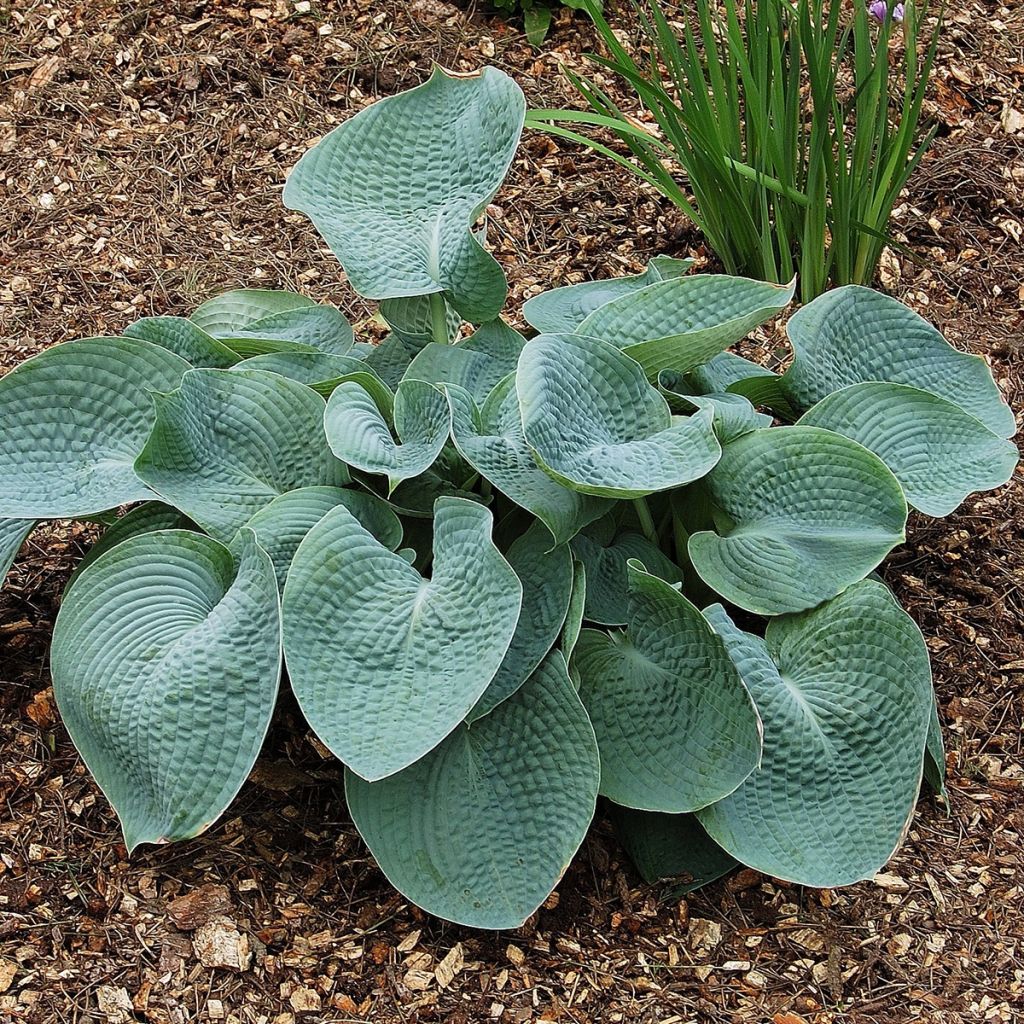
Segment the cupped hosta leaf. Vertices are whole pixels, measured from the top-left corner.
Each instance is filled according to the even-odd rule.
[[[1016,429],[1013,413],[1005,403],[984,360],[955,350],[934,327],[901,302],[871,289],[851,285],[827,292],[797,312],[786,325],[794,351],[794,361],[782,380],[795,405],[804,411],[833,392],[853,384],[874,381],[903,384],[925,390],[956,404],[1004,438],[1012,436]]]
[[[376,372],[362,360],[348,355],[334,355],[330,353],[289,351],[257,355],[247,359],[237,365],[237,369],[259,369],[277,373],[307,385],[323,397],[327,399],[340,384],[351,382],[358,384],[369,394],[386,419],[391,420],[393,416],[394,393]]]
[[[786,286],[723,275],[696,275],[659,282],[625,295],[596,309],[577,328],[576,333],[601,339],[628,353],[653,380],[662,368],[685,372],[707,361],[740,340],[754,328],[784,309],[793,299],[795,280]]]
[[[0,518],[0,587],[2,587],[8,573],[22,545],[37,523],[33,520]]]
[[[119,544],[138,535],[164,530],[189,529],[194,524],[177,509],[158,501],[150,501],[137,506],[111,524],[90,548],[72,573],[64,592],[64,599],[85,570],[104,553]]]
[[[224,370],[196,369],[184,375],[179,390],[157,397],[157,420],[148,443],[136,461],[137,473],[166,501],[181,510],[213,536],[226,542],[258,511],[279,495],[299,487],[342,484],[349,480],[345,467],[334,459],[323,436],[324,400],[305,386],[277,374],[259,370]]]
[[[505,557],[523,585],[522,607],[517,627],[507,652],[495,676],[468,716],[470,722],[487,714],[516,691],[530,676],[557,641],[565,621],[573,588],[573,561],[567,545],[552,548],[550,532],[541,523],[535,523],[510,546]]]
[[[333,306],[316,304],[283,310],[252,322],[245,327],[223,336],[225,344],[236,351],[247,355],[261,352],[278,350],[283,346],[297,346],[342,356],[351,350],[354,341],[353,328],[341,312]]]
[[[664,398],[648,382],[641,367],[617,348],[597,339],[573,335],[539,335],[524,348],[515,377],[525,438],[536,459],[556,480],[580,492],[605,497],[633,498],[691,482],[705,475],[722,456],[711,426],[711,412],[703,412],[691,417],[672,417]]]
[[[610,302],[659,281],[680,277],[692,267],[693,259],[677,259],[658,255],[651,260],[646,270],[641,274],[585,282],[553,289],[529,299],[523,306],[523,315],[526,321],[540,333],[554,334],[574,332],[592,312]]]
[[[611,805],[610,814],[617,837],[646,883],[677,877],[683,883],[677,891],[680,896],[713,882],[735,868],[739,863],[711,839],[694,814],[670,814],[642,811]]]
[[[495,67],[459,77],[437,69],[421,87],[378,101],[341,125],[303,156],[288,178],[284,192],[285,206],[306,212],[345,268],[352,286],[362,295],[377,299],[440,293],[467,320],[480,324],[498,316],[508,289],[500,266],[482,247],[469,229],[499,188],[511,162],[525,117],[525,101],[519,86]],[[381,150],[380,139],[388,139],[386,150]]]
[[[286,311],[316,305],[313,300],[294,292],[257,289],[237,289],[216,296],[201,304],[188,318],[207,333],[215,337],[225,337],[245,330],[254,323],[266,317]]]
[[[477,403],[483,403],[497,384],[515,371],[525,340],[518,332],[498,320],[482,326],[467,340],[454,345],[428,344],[415,356],[404,377],[433,383],[458,385],[468,391]]]
[[[673,413],[687,414],[706,409],[711,411],[713,419],[713,429],[720,443],[727,444],[743,434],[759,428],[771,426],[773,421],[770,415],[759,413],[749,401],[741,395],[724,392],[701,395],[691,394],[686,391],[686,381],[673,371],[663,371],[659,374],[658,385]]]
[[[558,653],[553,651],[521,689],[482,720],[458,727],[438,748],[398,775],[370,784],[346,772],[346,793],[353,820],[385,875],[404,895],[429,913],[472,927],[499,929],[520,926],[550,894],[581,843],[594,813],[599,777],[598,753],[588,718],[566,675],[565,664]]]
[[[365,529],[392,551],[402,542],[402,524],[386,502],[367,492],[324,486],[301,488],[282,494],[256,513],[245,526],[254,532],[260,545],[272,558],[279,585],[283,588],[294,555],[304,537],[330,510],[339,505],[345,506]]]
[[[144,341],[125,338],[92,338],[57,345],[28,360],[0,380],[0,517],[27,518],[83,517],[153,496],[136,474],[133,465],[152,428],[156,414],[150,391],[175,389],[190,364],[170,351]]]
[[[571,543],[573,553],[586,567],[585,619],[603,625],[625,625],[628,620],[628,586],[627,563],[631,558],[640,561],[649,572],[673,584],[681,582],[683,578],[682,570],[641,534],[628,530],[617,529],[609,517],[596,523],[576,536]]]
[[[431,384],[416,380],[405,380],[399,386],[394,399],[393,415],[398,441],[393,437],[389,426],[373,398],[356,382],[345,383],[335,388],[328,402],[324,422],[328,442],[335,455],[347,464],[363,471],[387,476],[391,492],[401,481],[421,475],[436,461],[449,436],[451,419],[447,400],[443,392]]]
[[[932,516],[947,516],[972,492],[993,489],[1009,481],[1018,460],[1017,446],[993,433],[985,424],[949,401],[931,393],[901,384],[868,382],[839,389],[816,404],[798,421],[802,424],[823,427],[852,438],[879,456],[898,478],[910,505]]]
[[[429,294],[386,299],[381,302],[378,311],[381,317],[394,333],[411,352],[416,352],[435,340],[434,336],[433,313]],[[463,318],[442,298],[447,341],[452,342],[458,337]]]
[[[565,543],[587,524],[603,515],[611,505],[608,500],[577,493],[556,481],[537,465],[524,438],[514,375],[510,375],[497,385],[480,411],[468,391],[452,384],[445,388],[452,414],[452,437],[463,458],[484,478],[514,502],[540,519],[550,531],[556,543]]]
[[[158,843],[196,836],[218,818],[240,788],[257,757],[274,708],[281,666],[280,614],[273,566],[251,533],[241,537],[233,553],[212,538],[186,531],[162,531],[134,537],[105,552],[80,578],[62,606],[53,632],[52,663],[54,691],[64,722],[85,763],[118,814],[129,851],[143,842]]]
[[[521,583],[491,540],[492,514],[480,504],[460,499],[440,499],[435,510],[432,577],[429,581],[370,534],[345,507],[334,508],[307,534],[294,558],[284,593],[285,650],[292,686],[306,717],[321,740],[358,775],[374,781],[399,772],[434,748],[466,716],[492,680],[510,645],[519,616],[522,597]]]
[[[905,834],[919,789],[932,694],[927,648],[914,622],[897,606],[882,583],[862,581],[817,609],[770,621],[764,641],[737,629],[719,605],[705,612],[727,647],[759,709],[764,725],[762,764],[734,794],[698,813],[710,836],[743,863],[774,876],[811,886],[845,885],[873,875],[888,860]]]
[[[173,352],[195,367],[225,368],[234,365],[241,357],[230,348],[203,330],[189,319],[171,316],[145,317],[125,328],[122,335],[144,340]]]
[[[671,585],[643,571],[635,561],[629,564],[629,620],[627,632],[610,634],[589,629],[582,632],[573,659],[580,678],[580,696],[590,716],[601,755],[601,793],[619,804],[637,809],[672,813],[693,812],[733,792],[758,764],[761,749],[759,720],[754,705],[722,642],[695,607]]]
[[[703,483],[716,510],[717,532],[701,531],[689,538],[688,553],[699,576],[722,597],[747,610],[770,616],[807,609],[835,595],[867,575],[904,537],[907,508],[899,483],[882,461],[862,446],[832,431],[805,425],[756,430],[727,445],[721,461]]]

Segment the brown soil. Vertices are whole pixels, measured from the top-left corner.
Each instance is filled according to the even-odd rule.
[[[928,636],[949,750],[950,814],[924,796],[906,845],[876,882],[817,892],[742,872],[681,902],[639,882],[604,824],[598,824],[549,904],[516,933],[484,934],[427,919],[389,888],[358,839],[344,809],[337,763],[321,759],[288,703],[281,708],[265,756],[225,820],[195,842],[126,856],[113,814],[91,782],[56,716],[46,670],[46,644],[63,582],[93,533],[82,525],[40,529],[26,547],[0,600],[0,1021],[305,1022],[409,1021],[724,1022],[1011,1022],[1024,1012],[1024,784],[1020,674],[1024,668],[1024,491],[1019,480],[998,493],[973,499],[947,521],[913,520],[910,541],[889,560],[886,575]],[[291,286],[365,316],[308,223],[280,206],[282,179],[308,142],[374,98],[419,83],[435,60],[459,70],[495,62],[514,74],[535,106],[572,103],[558,63],[579,67],[592,41],[582,17],[563,11],[543,52],[528,47],[516,28],[482,9],[460,10],[438,0],[316,0],[304,15],[291,0],[231,4],[225,0],[21,3],[0,4],[0,321],[0,368],[67,337],[113,333],[143,314],[187,311],[216,290],[246,285]],[[930,108],[942,131],[899,211],[897,224],[916,257],[887,260],[881,283],[935,322],[953,343],[987,355],[1010,401],[1019,408],[1024,210],[1024,14],[987,2],[951,7]],[[534,288],[633,271],[657,251],[711,260],[697,235],[676,213],[605,162],[528,133],[494,218],[491,242],[510,275],[514,308]]]

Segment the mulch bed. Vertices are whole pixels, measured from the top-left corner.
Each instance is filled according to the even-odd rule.
[[[286,698],[253,777],[220,825],[188,845],[142,849],[128,862],[112,812],[90,780],[58,720],[46,672],[46,647],[62,585],[95,531],[81,524],[42,528],[30,540],[0,597],[0,1021],[276,1022],[564,1021],[569,1022],[1012,1022],[1024,1011],[1024,781],[1020,681],[1024,663],[1024,490],[1019,479],[1006,489],[973,499],[944,522],[913,517],[909,541],[890,558],[884,573],[928,636],[949,750],[950,811],[924,795],[905,846],[877,879],[842,890],[811,891],[743,871],[681,901],[668,886],[643,886],[600,820],[555,894],[522,930],[484,934],[428,919],[391,890],[362,846],[344,810],[338,763],[321,757]],[[573,103],[558,65],[580,68],[592,41],[583,17],[563,10],[543,51],[528,47],[517,28],[481,8],[436,0],[230,3],[223,0],[23,3],[0,5],[0,372],[54,341],[116,332],[141,315],[186,312],[212,292],[238,286],[290,287],[336,303],[358,322],[368,315],[306,220],[280,206],[283,177],[310,141],[373,99],[419,83],[434,60],[464,71],[490,61],[513,73],[535,106]],[[941,133],[898,212],[896,226],[914,255],[887,258],[880,283],[933,321],[955,345],[987,355],[1011,403],[1020,408],[1024,205],[1024,11],[985,2],[950,7],[930,113]],[[528,133],[492,217],[491,244],[510,276],[512,311],[540,287],[635,271],[654,253],[691,254],[710,270],[714,260],[690,225],[609,163]],[[755,339],[764,352],[784,351],[775,327]]]

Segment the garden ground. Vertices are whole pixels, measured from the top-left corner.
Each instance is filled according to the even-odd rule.
[[[287,698],[252,779],[219,825],[190,844],[139,851],[129,863],[111,811],[86,774],[56,715],[47,676],[46,646],[63,583],[93,532],[82,525],[41,530],[27,544],[0,599],[0,1021],[305,1022],[557,1021],[572,1022],[1001,1022],[1024,1015],[1024,788],[1021,681],[1024,664],[1024,490],[1019,479],[1001,492],[972,499],[948,521],[912,520],[909,542],[892,556],[884,573],[928,636],[949,751],[950,814],[925,795],[905,845],[882,876],[848,889],[816,892],[742,872],[680,902],[665,886],[642,886],[605,825],[598,823],[546,908],[515,933],[482,934],[426,918],[389,887],[362,846],[343,808],[339,767],[301,730]],[[310,141],[374,98],[421,82],[434,59],[457,70],[494,62],[514,74],[535,106],[572,102],[558,64],[579,68],[592,40],[581,17],[564,11],[541,52],[496,17],[436,0],[238,1],[47,2],[0,3],[0,373],[41,347],[76,336],[115,333],[142,314],[185,313],[214,291],[241,286],[291,287],[340,305],[358,322],[367,316],[307,222],[279,203],[284,175]],[[1013,406],[1020,409],[1024,206],[1024,12],[985,2],[951,7],[929,112],[942,129],[895,222],[914,255],[887,257],[881,283],[938,325],[955,345],[985,354]],[[635,271],[653,254],[696,255],[706,270],[715,263],[689,224],[611,165],[530,133],[492,212],[490,242],[511,277],[512,313],[538,288]],[[754,341],[769,359],[786,352],[777,326]]]

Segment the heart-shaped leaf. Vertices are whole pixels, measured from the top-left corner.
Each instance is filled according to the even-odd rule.
[[[983,423],[958,406],[927,391],[899,384],[870,382],[842,388],[818,402],[798,421],[802,424],[823,427],[852,438],[879,456],[898,478],[910,505],[931,516],[946,516],[956,509],[970,493],[1000,487],[1009,480],[1018,461],[1018,450],[1012,442],[998,437]]]
[[[156,416],[151,390],[175,389],[190,365],[172,352],[144,341],[125,338],[91,338],[58,345],[30,358],[0,380],[0,517],[21,518],[86,517],[119,505],[151,498],[153,494],[137,475],[132,465],[145,444]]]
[[[324,401],[309,388],[279,375],[259,370],[227,370],[195,369],[184,375],[179,390],[157,397],[158,417],[151,436],[135,464],[139,476],[169,503],[183,511],[211,535],[227,543],[253,515],[280,494],[305,486],[344,484],[349,478],[344,466],[334,459],[323,436]]]
[[[501,185],[516,149],[525,114],[525,101],[519,86],[495,67],[459,77],[437,68],[423,86],[378,101],[341,125],[303,156],[288,178],[284,193],[285,206],[306,212],[344,267],[355,290],[368,298],[382,299],[439,293],[468,321],[481,324],[498,316],[508,289],[500,267],[469,230]],[[387,138],[386,155],[378,142]]]
[[[737,277],[701,274],[662,281],[625,295],[596,309],[575,329],[578,334],[602,339],[621,349],[639,363],[652,380],[663,368],[686,372],[702,364],[740,340],[754,328],[777,314],[793,300],[795,281],[785,286]]]
[[[186,531],[163,531],[136,536],[107,551],[83,573],[61,608],[54,631],[52,661],[54,691],[62,718],[86,765],[117,812],[129,851],[142,843],[160,843],[191,837],[203,831],[221,815],[245,780],[260,750],[274,708],[281,666],[280,614],[273,566],[250,532],[239,538],[236,561],[229,550],[209,537]]]
[[[683,578],[682,570],[641,534],[628,529],[618,529],[609,516],[580,532],[571,542],[572,551],[586,568],[586,588],[585,617],[588,621],[604,625],[625,625],[628,620],[628,586],[627,563],[631,558],[640,561],[649,572],[673,584],[681,582]]]
[[[539,335],[524,348],[515,377],[525,438],[537,461],[554,479],[580,492],[605,497],[633,498],[689,483],[707,474],[722,454],[711,427],[711,412],[704,412],[692,417],[672,417],[664,398],[648,382],[642,368],[634,360],[606,342],[574,335]]]
[[[479,722],[459,726],[438,748],[398,775],[370,784],[346,772],[346,795],[355,824],[386,876],[396,888],[427,912],[470,927],[501,929],[520,926],[550,894],[583,840],[595,809],[599,772],[597,748],[588,718],[568,679],[561,656],[553,651],[521,689]]]
[[[445,387],[452,414],[452,437],[461,455],[480,475],[514,502],[540,519],[550,531],[556,543],[565,543],[588,523],[602,516],[611,505],[608,500],[577,493],[559,483],[537,465],[524,438],[514,375],[510,375],[498,384],[479,412],[469,392],[453,384]]]
[[[694,260],[657,256],[652,259],[643,274],[585,282],[553,289],[529,299],[523,306],[523,318],[540,333],[554,334],[575,332],[592,312],[610,302],[659,281],[680,277],[692,267]]]
[[[697,609],[671,585],[643,571],[635,561],[629,564],[629,620],[627,632],[611,634],[587,629],[582,632],[573,659],[581,680],[580,695],[594,725],[601,757],[601,793],[616,803],[637,809],[672,813],[693,812],[733,792],[758,764],[761,749],[760,724],[753,703],[723,645]]]
[[[201,304],[188,318],[205,332],[216,338],[227,337],[245,330],[255,323],[269,316],[286,311],[315,305],[313,300],[293,292],[258,289],[237,289],[216,296]]]
[[[405,374],[405,379],[416,379],[439,384],[455,384],[467,390],[478,404],[483,402],[500,381],[515,372],[525,339],[502,321],[497,320],[482,326],[468,339],[455,345],[428,344],[416,355]]]
[[[445,394],[432,384],[417,380],[403,380],[399,386],[394,399],[393,413],[397,443],[388,424],[374,400],[359,384],[352,382],[339,385],[328,400],[324,423],[328,442],[335,455],[348,465],[366,472],[388,476],[389,492],[394,490],[401,481],[420,476],[436,461],[450,434],[451,416]]]
[[[22,545],[37,523],[33,520],[0,518],[0,588],[2,588],[8,572]]]
[[[683,885],[676,891],[677,895],[684,895],[716,880],[735,868],[739,863],[709,837],[697,817],[692,814],[668,814],[635,810],[612,804],[610,814],[617,837],[645,882],[651,883],[670,878],[679,878]]]
[[[240,356],[226,345],[207,333],[189,319],[171,316],[145,317],[124,329],[123,335],[144,340],[175,353],[195,367],[226,368],[238,363]]]
[[[505,657],[492,681],[467,718],[471,722],[487,714],[509,697],[527,680],[557,641],[566,618],[573,587],[573,561],[567,545],[552,548],[550,532],[541,524],[536,522],[509,547],[506,558],[522,584],[523,598],[519,621]]]
[[[764,641],[738,629],[718,605],[705,612],[727,647],[757,705],[765,727],[762,764],[735,793],[698,814],[712,838],[743,863],[771,875],[805,885],[831,887],[872,877],[891,856],[905,834],[919,790],[932,695],[927,649],[915,623],[898,607],[884,585],[869,580],[856,584],[818,609],[770,621]]]
[[[491,541],[492,514],[480,504],[460,499],[442,498],[435,507],[432,577],[428,580],[370,534],[345,507],[334,508],[306,536],[295,555],[284,592],[285,649],[291,684],[306,717],[321,740],[358,775],[374,781],[399,772],[434,748],[466,716],[492,680],[508,649],[519,618],[522,596],[521,582]]]
[[[691,535],[687,550],[698,575],[721,596],[744,609],[766,615],[800,611],[825,601],[866,576],[904,537],[907,508],[899,483],[881,460],[859,444],[829,430],[805,425],[756,430],[727,445],[721,461],[703,483],[718,513],[717,532],[703,531]]]
[[[371,493],[334,487],[304,487],[280,495],[260,510],[250,519],[245,528],[254,531],[259,545],[271,556],[280,588],[284,586],[292,561],[299,545],[309,531],[332,509],[341,504],[348,509],[364,528],[392,551],[402,542],[402,524],[387,503]]]
[[[867,288],[851,285],[826,292],[793,315],[786,327],[794,352],[793,362],[782,381],[795,406],[804,411],[833,392],[850,385],[872,381],[905,384],[945,398],[985,424],[1001,438],[1011,437],[1016,429],[1013,413],[1004,401],[984,360],[955,350],[934,327],[898,300]]]

